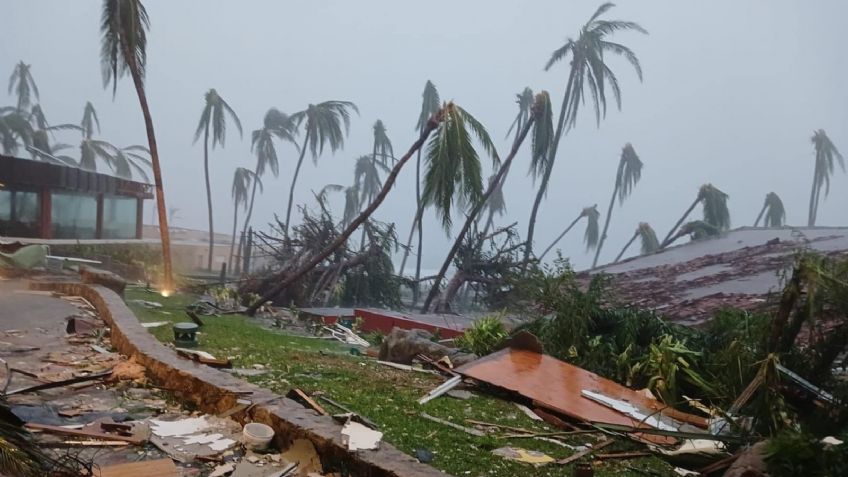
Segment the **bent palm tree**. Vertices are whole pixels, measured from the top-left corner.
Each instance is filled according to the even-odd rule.
[[[652,253],[660,249],[660,245],[655,232],[651,226],[647,223],[641,222],[631,238],[625,245],[615,259],[613,263],[620,261],[622,257],[637,238],[641,238],[641,255],[644,255]]]
[[[669,232],[661,244],[661,248],[665,248],[674,240],[682,235],[691,234],[691,232],[679,234],[675,237],[674,235],[678,228],[688,217],[698,204],[703,204],[703,223],[720,232],[729,228],[730,224],[729,210],[727,206],[728,195],[711,184],[706,184],[700,187],[698,194],[693,202],[683,215]],[[697,230],[704,230],[699,223]],[[696,226],[691,226],[690,229]]]
[[[292,115],[291,119],[298,128],[304,123],[305,134],[300,156],[298,160],[292,180],[283,232],[287,236],[290,224],[291,214],[294,198],[294,192],[299,173],[307,148],[310,150],[314,163],[317,163],[318,158],[328,144],[333,153],[343,148],[345,137],[349,131],[351,110],[358,114],[358,109],[354,103],[346,101],[327,101],[317,104],[311,104],[304,110]]]
[[[592,269],[596,266],[602,248],[607,237],[607,234],[616,197],[617,196],[619,201],[619,205],[621,205],[641,178],[641,172],[643,165],[636,152],[630,143],[626,143],[622,151],[617,171],[613,193],[609,205],[604,226],[592,264]]]
[[[16,65],[9,79],[8,90],[8,94],[15,94],[17,97],[17,109],[22,112],[28,110],[32,104],[32,98],[39,99],[39,91],[31,73],[31,65],[27,64],[20,60]]]
[[[388,165],[389,158],[393,162],[395,161],[392,144],[387,134],[386,128],[383,122],[378,119],[373,126],[373,132],[374,138],[372,156],[372,160],[375,162],[379,161],[383,166]]]
[[[93,135],[95,127],[100,134],[100,122],[96,110],[91,102],[86,102],[82,119],[81,118],[80,126],[84,139],[91,139]]]
[[[605,116],[607,108],[606,86],[608,85],[613,94],[617,107],[621,109],[621,92],[617,77],[604,60],[609,53],[624,57],[634,68],[641,82],[642,72],[640,63],[634,52],[625,46],[607,39],[612,34],[619,31],[634,31],[647,34],[646,30],[636,23],[618,20],[601,20],[600,17],[614,6],[611,2],[600,6],[581,30],[576,40],[570,39],[561,47],[554,51],[545,68],[547,70],[557,63],[571,57],[569,74],[555,136],[551,148],[551,152],[544,157],[544,161],[534,162],[531,170],[534,177],[541,179],[529,220],[525,256],[526,261],[532,253],[535,226],[539,207],[546,194],[561,137],[575,126],[580,108],[584,102],[587,86],[594,106],[596,121],[599,127],[601,118]]]
[[[234,174],[231,192],[234,205],[234,215],[231,242],[227,265],[229,270],[231,270],[236,238],[238,219],[238,213],[240,205],[246,211],[248,202],[248,191],[252,181],[258,181],[261,189],[262,185],[261,182],[254,172],[242,167],[237,167]]]
[[[224,146],[226,135],[226,115],[228,115],[235,124],[241,136],[242,134],[242,127],[238,116],[213,87],[205,95],[205,105],[194,136],[194,144],[199,139],[202,132],[204,137],[204,171],[207,196],[209,231],[209,247],[207,269],[211,271],[214,245],[213,208],[209,173],[209,146],[210,126],[212,130],[212,149],[217,145]]]
[[[147,41],[146,34],[150,24],[146,10],[140,0],[104,0],[101,18],[101,59],[104,87],[113,86],[113,96],[115,95],[118,79],[128,73],[132,78],[144,118],[155,184],[160,233],[162,245],[164,276],[163,283],[164,290],[169,291],[173,289],[172,264],[170,250],[170,238],[161,170],[153,123],[144,87],[144,79],[146,68],[146,51]]]
[[[457,107],[453,103],[448,103],[444,108],[431,117],[417,139],[406,153],[395,163],[386,179],[380,192],[371,203],[356,216],[322,251],[314,255],[294,271],[284,270],[271,277],[277,283],[264,295],[258,299],[245,311],[252,316],[259,307],[276,296],[324,260],[349,239],[353,232],[367,220],[384,200],[395,183],[398,175],[403,167],[422,146],[430,135],[439,125],[450,110]]]
[[[830,182],[830,178],[834,171],[835,162],[838,162],[844,173],[845,169],[844,158],[822,128],[814,132],[811,139],[815,150],[815,162],[814,175],[811,193],[808,218],[808,226],[815,226],[822,187],[824,186],[825,190],[825,198],[829,194]]]
[[[667,242],[663,244],[661,248],[667,247],[683,236],[689,235],[692,240],[699,240],[719,235],[722,231],[715,226],[703,220],[689,221],[680,228],[676,234],[670,238]]]
[[[279,171],[279,163],[274,140],[277,139],[292,143],[297,147],[296,137],[297,131],[295,125],[289,116],[275,108],[270,108],[266,113],[263,119],[263,127],[252,132],[251,151],[256,154],[257,160],[253,175],[257,179],[253,181],[250,200],[239,243],[239,252],[242,247],[242,242],[247,233],[250,223],[254,206],[257,188],[260,184],[260,180],[268,169],[277,178]],[[236,269],[239,269],[239,261],[236,261]]]
[[[541,262],[550,250],[583,218],[587,218],[587,227],[583,237],[588,250],[598,245],[599,229],[599,214],[596,204],[592,206],[583,208],[580,213],[565,229],[543,252],[537,259]]]
[[[754,227],[758,227],[761,219],[765,216],[764,227],[780,227],[784,225],[786,216],[784,206],[779,196],[773,192],[769,192],[766,196],[764,204],[755,221]]]
[[[407,259],[409,255],[414,234],[417,229],[418,235],[415,279],[413,287],[413,305],[417,304],[420,288],[419,284],[423,249],[423,231],[421,224],[424,210],[427,204],[422,201],[421,188],[421,149],[417,151],[415,187],[416,195],[416,211],[404,252],[398,275],[403,276]],[[438,91],[433,83],[429,79],[425,84],[422,96],[422,104],[416,128],[420,135],[430,119],[440,108],[441,102]]]
[[[484,128],[472,117],[460,109],[455,118],[445,119],[428,147],[428,158],[429,168],[425,185],[425,200],[434,202],[444,224],[449,225],[450,221],[449,211],[450,201],[443,198],[447,193],[454,194],[454,189],[438,191],[438,185],[451,185],[449,181],[457,181],[461,174],[464,180],[470,179],[467,172],[458,173],[459,163],[475,163],[479,171],[479,161],[464,125],[466,121],[484,148],[492,157],[494,161],[498,161],[493,145]],[[552,110],[548,93],[544,90],[535,99],[531,115],[523,125],[505,161],[499,166],[496,176],[490,181],[486,191],[479,197],[470,197],[468,202],[473,205],[434,281],[421,312],[426,313],[439,291],[441,282],[472,225],[486,202],[502,183],[521,145],[532,127],[533,131],[532,149],[534,157],[548,153],[553,132]]]

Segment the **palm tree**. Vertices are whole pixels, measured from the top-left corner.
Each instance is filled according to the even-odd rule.
[[[483,231],[484,237],[490,229],[494,226],[494,218],[495,214],[502,217],[506,212],[506,208],[505,197],[503,191],[503,179],[496,183],[492,182],[498,177],[496,173],[489,178],[489,185],[494,187],[492,192],[485,203],[478,217],[478,222],[485,212],[487,216]],[[508,174],[508,170],[504,175]]]
[[[323,250],[302,263],[296,270],[286,271],[283,275],[279,272],[272,278],[277,282],[269,291],[254,302],[245,312],[250,315],[254,314],[259,307],[276,296],[324,260],[349,239],[353,232],[368,219],[384,200],[395,183],[398,175],[403,167],[422,146],[430,135],[446,117],[458,114],[455,109],[459,108],[452,102],[447,104],[427,121],[418,138],[409,149],[394,165],[385,180],[382,188],[374,200],[353,219],[347,225],[342,232],[335,237]],[[455,154],[459,151],[453,150]],[[450,145],[455,146],[456,142]]]
[[[252,132],[251,152],[255,152],[257,160],[253,175],[257,179],[253,181],[249,205],[242,232],[239,242],[239,250],[241,251],[243,239],[247,233],[250,223],[256,195],[257,188],[260,184],[260,179],[268,169],[276,178],[279,173],[279,163],[274,140],[278,139],[292,143],[297,147],[296,136],[297,132],[295,124],[288,115],[275,108],[270,108],[266,113],[263,119],[263,127]],[[239,269],[239,261],[236,261],[236,269]]]
[[[194,137],[194,144],[198,141],[202,132],[204,139],[204,169],[207,199],[209,230],[209,248],[207,266],[207,270],[211,270],[212,264],[214,244],[213,210],[210,179],[209,174],[209,146],[210,126],[212,131],[212,149],[217,145],[224,146],[226,135],[226,114],[235,123],[241,137],[242,127],[238,116],[214,88],[205,93],[205,104]]]
[[[100,132],[100,122],[96,110],[91,102],[87,101],[84,107],[84,112],[80,124],[84,139],[91,139],[93,135],[95,126],[99,135]]]
[[[644,255],[652,253],[660,249],[660,245],[655,232],[651,226],[647,223],[641,222],[631,238],[625,245],[621,251],[616,257],[613,263],[620,261],[622,257],[637,238],[641,238],[641,254]]]
[[[383,122],[378,119],[373,126],[373,133],[374,137],[373,146],[372,159],[375,163],[379,160],[382,165],[388,165],[389,158],[393,162],[395,161],[392,144],[387,134],[387,130]]]
[[[764,227],[782,227],[785,223],[786,214],[783,203],[779,196],[773,192],[769,192],[766,196],[763,206],[754,223],[754,227],[758,227],[761,219],[765,216]]]
[[[592,206],[583,208],[580,213],[544,251],[538,258],[540,263],[551,249],[583,218],[587,218],[587,227],[583,237],[588,251],[598,245],[599,229],[599,213],[597,209],[597,204]]]
[[[413,305],[417,303],[420,289],[419,285],[423,247],[423,231],[421,224],[426,203],[422,202],[421,187],[421,149],[417,151],[415,187],[416,193],[416,211],[404,252],[398,275],[403,276],[407,259],[411,250],[413,235],[417,229],[418,240],[417,247],[415,280],[413,287]],[[419,133],[427,126],[430,119],[440,108],[441,102],[437,88],[429,79],[425,84],[422,96],[422,104],[416,128]]]
[[[545,68],[547,70],[557,63],[571,57],[569,74],[555,136],[549,154],[544,155],[544,160],[533,164],[532,168],[533,176],[541,179],[529,220],[525,257],[526,261],[532,253],[535,226],[539,207],[546,194],[561,137],[575,126],[580,108],[584,101],[587,84],[593,103],[598,126],[607,109],[606,87],[607,83],[613,94],[617,107],[621,109],[621,93],[617,77],[605,62],[605,54],[610,53],[624,57],[634,68],[641,82],[642,76],[641,66],[634,52],[625,46],[607,39],[612,34],[619,31],[635,31],[646,34],[646,30],[636,23],[618,20],[601,20],[600,16],[613,7],[613,3],[603,3],[582,28],[576,40],[570,39],[561,47],[554,51]]]
[[[813,183],[812,185],[808,219],[808,226],[815,226],[816,222],[821,190],[823,185],[825,188],[825,198],[829,194],[830,178],[834,171],[834,163],[838,162],[844,173],[845,169],[844,158],[822,128],[815,131],[811,139],[815,150],[815,163]]]
[[[259,181],[259,188],[263,187],[260,180],[254,172],[242,167],[237,167],[234,174],[231,192],[234,205],[234,214],[231,243],[228,260],[228,270],[231,270],[235,244],[238,220],[238,212],[240,206],[246,210],[248,202],[248,190],[252,181]]]
[[[674,234],[681,225],[688,217],[698,204],[703,204],[703,222],[718,231],[728,230],[730,223],[729,210],[727,206],[728,195],[711,184],[706,184],[700,187],[699,192],[695,199],[683,215],[669,232],[661,244],[661,248],[667,247],[673,240]],[[682,236],[679,233],[677,237]]]
[[[534,157],[548,153],[553,132],[552,110],[548,93],[544,90],[535,99],[530,117],[524,123],[505,161],[498,166],[498,171],[482,195],[477,196],[474,187],[481,182],[479,176],[479,161],[465,126],[466,122],[485,150],[497,162],[498,158],[487,132],[474,118],[461,109],[452,117],[448,117],[440,126],[428,148],[428,168],[425,184],[424,199],[435,204],[444,226],[449,227],[452,196],[457,194],[455,187],[459,186],[458,197],[466,197],[467,203],[473,204],[463,226],[432,284],[429,294],[422,307],[422,313],[426,313],[439,292],[441,282],[472,225],[486,202],[501,185],[521,145],[532,127],[533,131],[532,148]],[[476,180],[472,175],[476,169]]]
[[[617,196],[621,205],[641,178],[641,172],[643,164],[631,144],[627,142],[622,151],[617,171],[613,193],[610,201],[604,225],[592,264],[592,269],[596,266],[602,248],[607,237],[607,233],[616,197]]]
[[[299,173],[307,148],[310,150],[314,164],[326,146],[330,146],[332,153],[343,148],[345,137],[349,133],[350,121],[350,111],[359,112],[355,104],[347,101],[327,101],[316,104],[311,104],[304,110],[292,115],[291,119],[298,128],[304,123],[305,135],[301,151],[292,180],[283,232],[286,236],[290,225],[291,214],[294,198],[294,192]]]
[[[31,73],[31,65],[26,64],[21,60],[15,67],[12,74],[9,79],[8,91],[9,95],[14,93],[17,97],[17,110],[22,112],[30,109],[33,95],[37,101],[39,98],[39,91]]]
[[[0,108],[0,145],[2,145],[3,153],[12,155],[16,153],[21,144],[27,147],[31,146],[34,134],[34,131],[27,117],[15,108],[10,107]]]
[[[147,56],[146,51],[147,41],[146,34],[150,24],[146,10],[140,0],[104,0],[101,18],[101,59],[104,87],[113,86],[113,97],[116,93],[117,81],[128,72],[133,81],[143,115],[146,129],[156,192],[160,234],[162,245],[164,274],[163,281],[163,291],[170,292],[173,288],[172,264],[170,250],[170,238],[160,163],[153,122],[145,92],[144,83]]]
[[[31,145],[27,147],[32,154],[33,159],[39,159],[64,165],[75,165],[74,161],[66,156],[55,156],[59,151],[71,147],[66,144],[52,144],[51,138],[54,132],[62,130],[80,130],[79,126],[71,124],[66,124],[50,125],[42,108],[38,103],[32,106],[28,119],[32,125],[31,134]]]

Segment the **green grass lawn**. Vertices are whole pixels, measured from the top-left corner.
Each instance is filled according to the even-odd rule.
[[[255,364],[262,364],[270,372],[247,380],[282,394],[292,387],[298,387],[309,393],[320,391],[379,425],[385,440],[410,455],[417,449],[426,449],[436,455],[430,465],[456,476],[571,476],[571,466],[548,465],[536,468],[492,455],[491,450],[505,445],[543,452],[555,458],[563,458],[573,454],[573,450],[548,442],[532,439],[503,439],[492,436],[476,437],[425,419],[417,415],[422,412],[463,425],[470,426],[465,420],[472,419],[552,433],[558,430],[528,418],[509,401],[495,397],[478,389],[471,389],[476,397],[465,401],[443,396],[421,406],[415,401],[442,382],[443,378],[415,372],[407,372],[379,365],[373,359],[350,355],[348,346],[334,341],[289,335],[262,327],[249,317],[236,315],[202,317],[206,324],[201,331],[199,348],[220,357],[230,357],[235,368],[249,368]],[[188,295],[177,295],[166,298],[137,288],[127,289],[127,300],[140,299],[161,302],[164,306],[160,309],[150,309],[130,303],[140,321],[189,321],[182,309],[196,298]],[[595,462],[595,474],[599,476],[675,475],[668,464],[654,456],[624,461],[612,460]],[[174,339],[170,325],[149,329],[160,341],[169,343]],[[623,440],[605,448],[603,452],[615,452],[638,449],[634,443]],[[597,442],[601,437],[584,435],[571,437],[567,442],[574,445]],[[627,469],[627,466],[644,470],[640,472]]]

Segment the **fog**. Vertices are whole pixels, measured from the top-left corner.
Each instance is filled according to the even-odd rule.
[[[239,114],[245,130],[244,139],[230,126],[225,148],[211,151],[216,232],[229,233],[232,222],[231,180],[236,166],[254,167],[249,138],[270,106],[293,114],[309,104],[332,99],[353,101],[360,108],[343,151],[305,162],[296,191],[296,203],[314,205],[312,194],[328,183],[351,184],[355,157],[371,151],[371,125],[382,118],[399,156],[413,143],[424,81],[433,80],[443,99],[454,100],[478,118],[497,140],[501,156],[509,151],[505,134],[516,112],[514,98],[525,86],[550,92],[558,114],[567,75],[565,62],[546,72],[542,69],[552,51],[578,32],[600,1],[493,2],[489,1],[370,2],[186,1],[145,1],[151,21],[148,52],[147,92],[157,133],[168,206],[180,208],[175,226],[207,229],[202,143],[192,144],[206,90],[214,87]],[[848,152],[848,66],[842,34],[848,3],[838,0],[807,2],[780,0],[688,2],[668,1],[622,1],[607,17],[637,21],[651,34],[623,33],[613,37],[636,51],[645,73],[642,84],[624,61],[612,60],[623,91],[622,112],[612,107],[598,129],[589,104],[583,109],[576,128],[561,143],[547,198],[541,209],[535,249],[542,250],[587,205],[597,204],[605,214],[622,145],[632,143],[645,165],[641,180],[623,207],[616,207],[601,262],[613,259],[640,221],[650,222],[661,238],[689,205],[701,184],[710,182],[730,195],[732,226],[752,225],[767,192],[774,191],[784,200],[790,225],[805,225],[813,167],[812,131],[823,128],[844,154]],[[121,80],[115,97],[102,87],[99,54],[100,1],[4,1],[0,18],[0,73],[8,76],[19,59],[30,64],[41,94],[41,102],[51,123],[79,122],[85,102],[91,100],[99,111],[103,138],[117,145],[147,144],[141,114],[130,78]],[[277,213],[284,216],[290,182],[297,156],[293,146],[279,145],[280,177],[264,177],[265,192],[257,201],[253,223],[262,228]],[[530,153],[520,153],[504,187],[508,212],[498,223],[517,222],[524,237],[535,190],[526,172]],[[397,224],[400,238],[405,239],[415,212],[414,163],[409,164],[375,218]],[[848,216],[848,176],[838,170],[819,212],[819,225],[844,225]],[[431,208],[425,216],[424,268],[438,268],[450,244]],[[573,231],[559,246],[579,269],[592,263],[582,243],[583,229]],[[1,105],[14,103],[3,87]],[[333,202],[341,216],[341,196]]]

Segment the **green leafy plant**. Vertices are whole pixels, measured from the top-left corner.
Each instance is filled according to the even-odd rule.
[[[508,338],[509,334],[502,322],[501,317],[495,315],[491,315],[480,319],[474,322],[472,326],[466,330],[464,334],[456,339],[457,347],[481,356],[489,354],[492,352]]]

